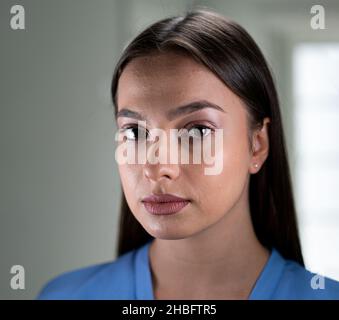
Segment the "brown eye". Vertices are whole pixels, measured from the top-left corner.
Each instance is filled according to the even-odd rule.
[[[148,131],[137,126],[128,126],[130,127],[126,127],[119,130],[125,137],[126,135],[127,140],[134,141],[135,141],[147,138],[148,136]]]
[[[193,137],[194,138],[198,137],[203,138],[210,134],[212,131],[212,129],[206,126],[202,125],[195,125],[188,129],[188,133],[189,137]]]

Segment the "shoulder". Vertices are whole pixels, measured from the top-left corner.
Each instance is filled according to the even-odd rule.
[[[134,256],[137,250],[132,250],[112,261],[89,266],[65,272],[53,278],[46,283],[38,294],[37,299],[41,300],[62,299],[132,299],[134,294]]]
[[[280,299],[339,299],[339,282],[337,281],[319,274],[314,273],[308,270],[297,262],[290,260],[285,260],[285,264],[277,287],[274,294],[274,297]]]

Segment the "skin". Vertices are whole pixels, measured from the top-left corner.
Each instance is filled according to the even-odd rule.
[[[250,175],[257,173],[268,156],[269,146],[267,127],[269,119],[265,117],[263,127],[251,133],[253,150],[248,139],[247,111],[243,101],[230,91],[224,83],[207,68],[188,56],[171,52],[135,58],[126,66],[119,80],[117,101],[118,111],[125,108],[147,115],[147,128],[160,128],[167,131],[172,128],[184,128],[193,123],[224,129],[223,151],[223,171],[217,175],[204,175],[205,164],[124,164],[118,166],[123,191],[131,211],[147,232],[155,238],[150,247],[149,259],[151,268],[154,295],[156,299],[247,299],[269,257],[269,251],[259,243],[254,231],[250,216],[248,193]],[[142,198],[153,193],[170,193],[190,200],[189,204],[178,213],[166,216],[156,216],[149,213],[141,202]],[[165,116],[166,111],[196,100],[207,100],[221,107],[225,112],[208,108],[184,115],[170,121]],[[117,117],[117,127],[121,128],[129,124],[137,124],[137,119],[126,117]]]

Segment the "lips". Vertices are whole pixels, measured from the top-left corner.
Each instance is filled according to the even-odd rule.
[[[183,209],[190,201],[187,199],[183,198],[170,194],[163,194],[159,195],[151,195],[142,199],[142,202],[146,210],[152,214],[159,214],[163,215],[176,213]]]

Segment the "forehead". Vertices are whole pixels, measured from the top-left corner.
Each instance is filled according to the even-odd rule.
[[[175,104],[180,104],[181,101],[196,99],[207,99],[211,100],[211,95],[216,98],[220,98],[230,93],[224,83],[211,71],[206,67],[189,56],[171,52],[166,53],[149,55],[145,57],[138,57],[129,62],[123,71],[119,79],[117,101],[118,107],[126,105],[132,105],[141,106],[145,104],[155,104],[159,103],[163,105],[168,103],[168,106]]]

